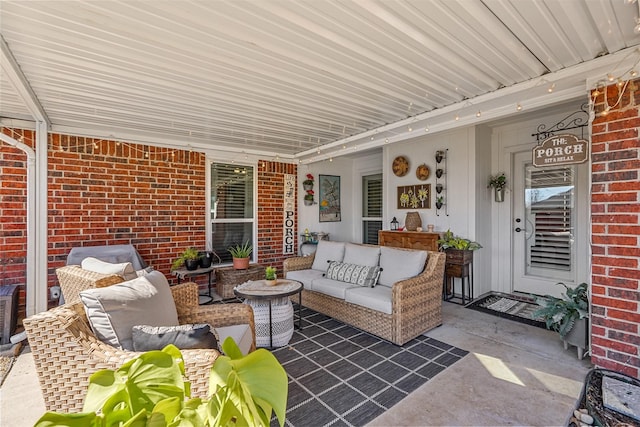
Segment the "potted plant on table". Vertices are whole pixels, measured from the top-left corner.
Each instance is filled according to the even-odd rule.
[[[251,244],[247,241],[242,244],[238,244],[227,249],[232,256],[233,260],[233,266],[235,270],[244,269],[248,269],[249,265],[250,257],[253,249]]]
[[[272,286],[276,285],[277,283],[277,270],[275,267],[269,266],[265,268],[265,280],[267,285]]]
[[[200,254],[196,248],[191,247],[184,250],[183,252],[172,264],[171,271],[175,270],[180,268],[184,266],[188,270],[196,270],[199,264]]]
[[[496,202],[500,202],[504,201],[504,195],[506,184],[506,177],[504,172],[498,174],[494,176],[491,176],[489,180],[488,187],[494,189],[494,198]]]
[[[546,322],[546,328],[558,332],[564,343],[565,350],[570,343],[578,348],[578,358],[582,360],[583,350],[587,348],[589,323],[588,283],[583,283],[572,289],[560,281],[558,284],[564,286],[567,292],[562,294],[562,298],[555,297],[550,295],[536,298],[536,303],[540,305],[540,309],[536,310],[533,314],[534,318],[539,318]]]
[[[482,248],[482,245],[477,242],[461,237],[455,236],[451,230],[447,230],[443,235],[442,238],[437,241],[440,250],[446,252],[447,256],[446,262],[450,264],[468,264],[473,260],[472,251]]]

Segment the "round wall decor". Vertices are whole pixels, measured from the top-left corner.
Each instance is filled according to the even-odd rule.
[[[430,174],[430,170],[426,164],[422,164],[416,168],[416,177],[420,180],[422,181],[427,180]]]
[[[399,177],[401,177],[407,174],[409,169],[409,163],[405,156],[399,156],[394,159],[392,166],[392,169],[395,175]]]

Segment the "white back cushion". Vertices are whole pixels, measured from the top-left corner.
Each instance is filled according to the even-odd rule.
[[[346,243],[345,248],[345,253],[343,261],[345,263],[354,264],[373,267],[378,266],[380,254],[380,247],[376,246],[371,246],[359,245],[351,243]]]
[[[137,275],[131,263],[132,262],[116,263],[111,263],[103,261],[93,257],[88,257],[82,260],[81,265],[82,269],[104,274],[115,274],[120,276],[127,280],[136,279]]]
[[[80,292],[79,296],[84,305],[89,322],[96,336],[102,341],[112,346],[133,351],[132,332],[133,326],[143,324],[153,326],[178,326],[177,310],[167,281],[163,274],[157,270],[143,277],[107,287],[90,289]]]
[[[311,269],[326,272],[329,266],[328,261],[335,261],[342,262],[345,250],[345,243],[325,240],[320,240],[318,243],[313,264]]]
[[[391,286],[396,282],[416,276],[424,270],[426,260],[428,255],[426,251],[408,250],[395,249],[391,247],[381,246],[380,265],[382,269],[378,282],[380,285]]]

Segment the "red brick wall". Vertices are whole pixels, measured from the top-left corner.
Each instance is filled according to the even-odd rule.
[[[184,248],[191,246],[205,249],[205,156],[201,153],[105,140],[54,134],[50,134],[48,158],[49,199],[48,204],[48,285],[56,285],[55,269],[65,264],[70,249],[79,246],[133,244],[147,263],[169,276],[171,263]],[[2,253],[12,255],[11,278],[4,278],[8,273],[3,272],[3,281],[24,284],[24,258],[26,254],[25,208],[26,203],[24,154],[2,142],[0,149],[2,161],[2,222],[0,226]],[[25,143],[31,144],[33,137],[31,132],[25,131]],[[21,131],[3,130],[17,140]],[[23,298],[20,312],[24,314]],[[13,214],[6,214],[11,207]],[[5,202],[16,199],[10,205]]]
[[[291,255],[283,256],[284,208],[284,174],[297,174],[297,165],[293,164],[281,163],[260,160],[258,170],[258,262],[266,266],[270,265],[276,267],[280,276],[283,260]],[[296,208],[294,230],[297,230],[297,203]]]
[[[623,372],[638,378],[640,363],[638,349],[640,345],[640,330],[639,291],[640,229],[638,214],[640,210],[639,198],[640,184],[638,173],[640,166],[638,130],[640,119],[638,108],[640,104],[640,92],[636,82],[630,82],[624,91],[619,104],[614,107],[619,97],[618,87],[614,85],[607,89],[608,104],[613,107],[608,113],[602,114],[605,109],[604,96],[601,92],[596,98],[596,117],[592,126],[592,255],[592,361],[597,366]]]
[[[19,302],[22,313],[24,313],[26,280],[26,261],[27,239],[26,226],[27,160],[26,153],[0,140],[0,286],[11,285],[20,285]],[[33,148],[33,133],[2,129],[3,133]]]

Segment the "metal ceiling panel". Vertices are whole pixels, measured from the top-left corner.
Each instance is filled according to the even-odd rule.
[[[362,140],[383,130],[399,140],[406,131],[406,120],[439,116],[441,111],[467,110],[493,93],[489,105],[505,109],[497,101],[512,102],[521,86],[523,100],[543,78],[639,44],[640,39],[633,30],[639,6],[616,0],[345,0],[256,2],[239,0],[141,1],[1,0],[0,5],[0,32],[50,120],[53,130],[120,137],[222,150],[255,152],[292,158],[322,147]],[[31,120],[25,105],[7,80],[0,77],[0,117]],[[586,76],[572,79],[574,85],[585,81]]]

